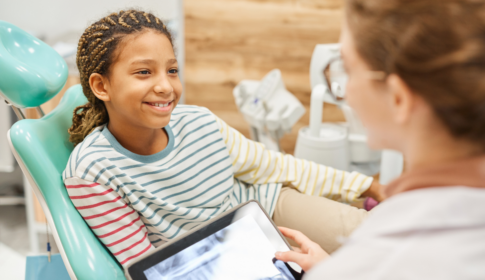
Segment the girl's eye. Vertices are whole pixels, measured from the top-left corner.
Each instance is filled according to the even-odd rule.
[[[139,71],[138,74],[147,75],[151,73],[147,70],[141,70],[143,71]]]
[[[171,74],[177,74],[178,73],[178,69],[170,69],[169,72]]]

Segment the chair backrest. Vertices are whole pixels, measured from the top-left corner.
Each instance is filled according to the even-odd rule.
[[[51,113],[40,119],[34,119],[22,120],[14,124],[9,133],[12,149],[26,176],[30,178],[34,188],[38,187],[45,203],[44,211],[49,212],[52,219],[54,236],[58,245],[67,268],[71,268],[77,279],[125,279],[122,268],[116,260],[95,236],[76,209],[69,198],[61,177],[74,146],[68,140],[69,136],[68,129],[72,124],[72,116],[74,108],[87,102],[80,85],[75,85],[66,92],[60,103]]]
[[[53,49],[48,45],[26,32],[12,24],[0,20],[0,93],[5,99],[18,108],[37,107],[54,97],[62,88],[66,82],[68,74],[68,70],[67,65],[63,58]]]

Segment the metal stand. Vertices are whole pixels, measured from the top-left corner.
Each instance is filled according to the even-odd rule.
[[[40,119],[41,118],[45,116],[45,114],[41,107],[39,106],[37,107],[36,108],[36,109],[38,113],[40,115]]]
[[[28,232],[30,245],[30,249],[31,253],[36,254],[40,253],[39,246],[39,241],[38,234],[44,232],[43,224],[38,223],[35,219],[34,200],[32,190],[29,183],[27,179],[24,174],[23,178],[25,198],[26,212],[28,228]]]
[[[40,252],[38,234],[45,232],[45,224],[37,222],[35,219],[35,215],[33,191],[28,182],[27,178],[23,174],[23,180],[24,192],[25,198],[21,197],[0,197],[0,205],[25,204],[26,210],[28,232],[30,247],[30,253],[37,254]],[[21,109],[13,105],[6,100],[5,102],[14,112],[19,120],[27,119]],[[43,111],[40,107],[35,108],[41,117],[45,115]]]
[[[0,180],[0,184],[5,185],[9,185],[13,186],[21,183],[20,180],[9,182],[11,178],[18,178],[18,174],[14,173],[15,171],[15,161],[12,156],[8,147],[7,138],[4,138],[12,124],[13,116],[6,105],[0,104],[0,137],[2,137],[0,140],[0,176],[10,176],[10,177]],[[15,205],[20,205],[25,204],[25,200],[23,196],[11,195],[0,195],[0,206]],[[11,184],[4,184],[8,182]],[[5,173],[7,175],[2,175]]]
[[[12,109],[16,115],[19,120],[21,120],[25,119],[25,116],[22,111],[18,108],[9,103],[6,99],[5,102],[5,103],[12,108]]]

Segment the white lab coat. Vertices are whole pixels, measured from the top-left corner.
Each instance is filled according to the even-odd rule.
[[[344,245],[327,260],[315,266],[306,276],[304,280],[329,279],[370,279],[374,280],[415,279],[455,279],[459,280],[474,279],[485,279],[485,189],[462,187],[439,187],[416,190],[397,194],[376,207],[372,214],[346,241]]]

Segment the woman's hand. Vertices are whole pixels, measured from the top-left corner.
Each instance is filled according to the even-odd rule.
[[[293,240],[301,247],[299,248],[292,247],[296,251],[278,252],[275,255],[276,258],[284,262],[293,262],[299,265],[304,271],[308,271],[310,269],[316,264],[330,256],[324,251],[318,244],[312,241],[301,232],[283,227],[278,227],[284,236]]]

